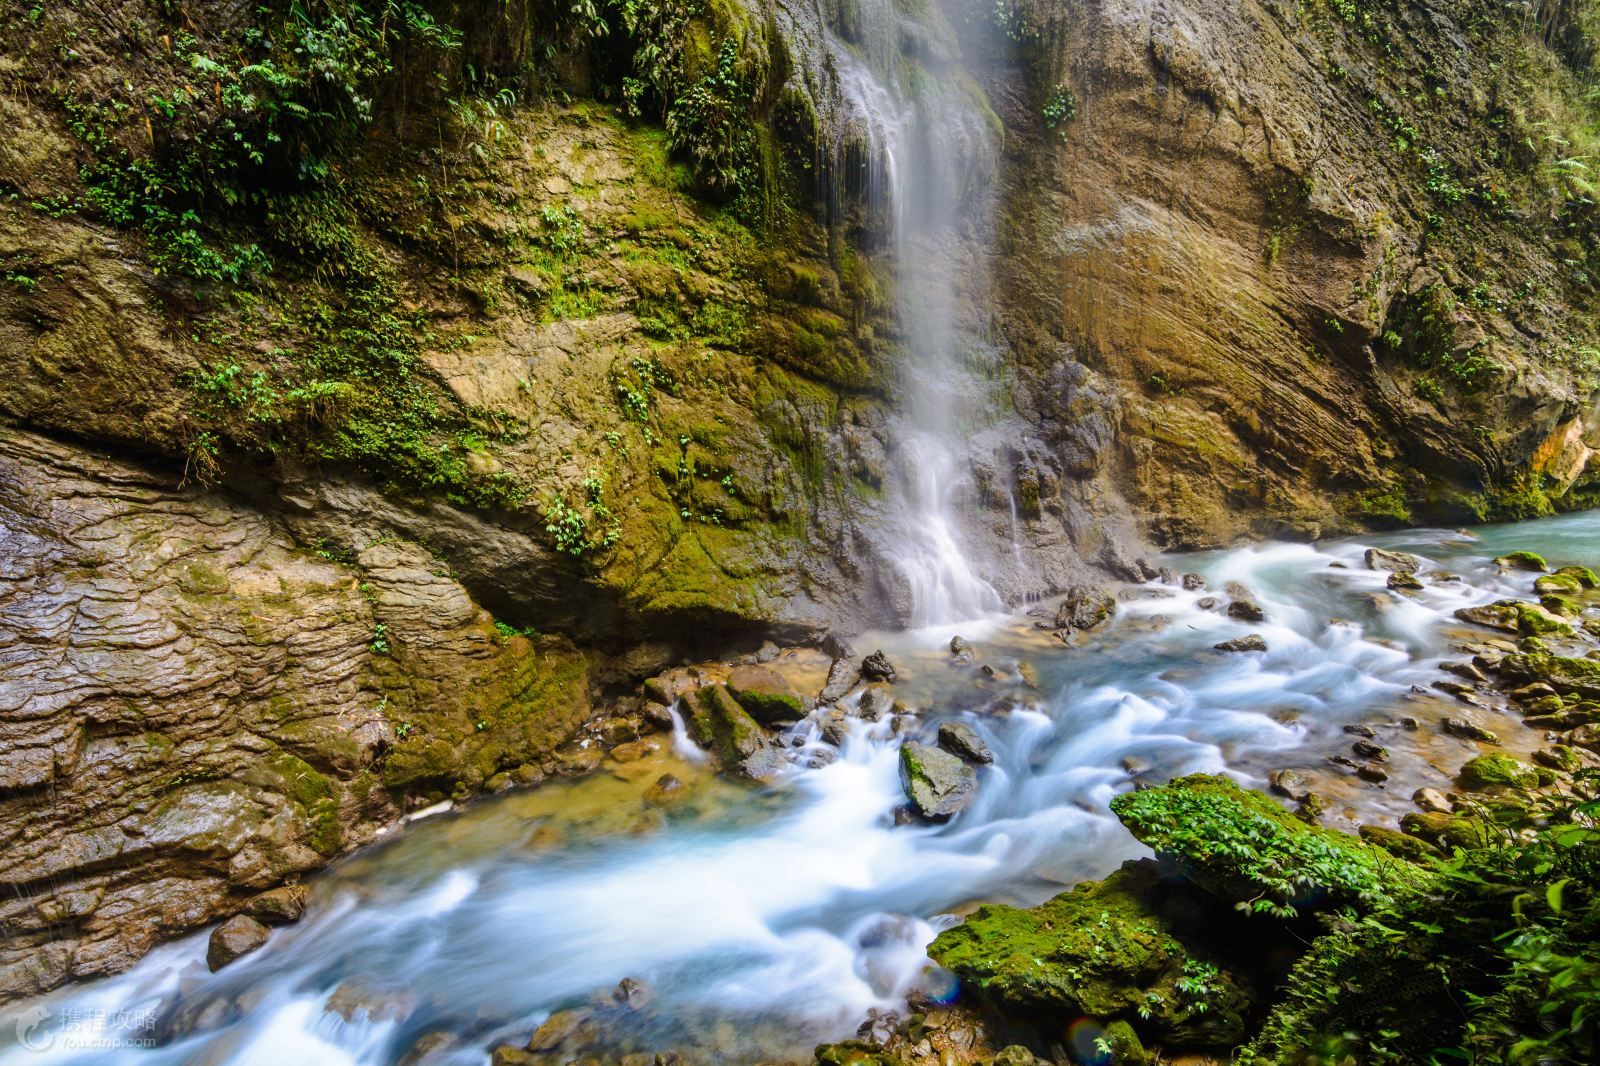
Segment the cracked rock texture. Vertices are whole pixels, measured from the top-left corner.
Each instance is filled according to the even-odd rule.
[[[501,638],[487,616],[424,550],[405,542],[374,544],[347,565],[298,550],[283,529],[225,495],[178,488],[174,478],[26,432],[0,432],[0,881],[0,997],[14,997],[125,968],[158,942],[245,907],[252,897],[311,870],[393,821],[404,798],[475,787],[497,770],[540,764],[589,714],[588,661],[562,639]]]

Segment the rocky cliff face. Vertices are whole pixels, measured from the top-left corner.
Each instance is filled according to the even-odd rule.
[[[407,805],[551,772],[606,685],[737,634],[853,629],[903,618],[905,592],[872,536],[894,500],[892,425],[904,335],[863,169],[874,144],[830,103],[839,72],[818,47],[824,31],[862,48],[854,5],[634,5],[600,13],[610,26],[510,6],[404,5],[392,21],[343,3],[303,25],[274,10],[128,3],[93,9],[0,7],[0,620],[0,832],[6,841],[5,996],[123,967],[158,939],[204,922],[366,840]],[[996,384],[997,408],[972,434],[960,505],[971,549],[1008,593],[1048,594],[1097,565],[1134,573],[1140,540],[1191,548],[1269,532],[1311,536],[1373,524],[1525,514],[1587,502],[1594,424],[1596,213],[1582,158],[1596,135],[1579,14],[1532,26],[1496,21],[1468,4],[1036,3],[903,11],[897,48],[908,84],[931,77],[966,85],[1002,128],[992,215],[973,213],[951,250],[968,278],[957,309]]]

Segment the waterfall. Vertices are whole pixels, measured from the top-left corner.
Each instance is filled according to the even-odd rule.
[[[957,66],[928,67],[902,55],[902,40],[928,40],[934,31],[896,11],[893,0],[863,0],[838,29],[823,24],[827,76],[823,77],[823,126],[832,131],[831,159],[826,161],[835,186],[864,204],[879,224],[892,262],[903,353],[899,367],[900,407],[890,447],[899,497],[881,532],[884,552],[903,578],[911,598],[910,622],[918,627],[971,620],[1002,608],[1001,597],[980,573],[964,543],[959,507],[975,498],[963,442],[991,404],[992,385],[965,358],[981,346],[959,323],[958,307],[974,294],[962,291],[958,276],[969,286],[980,284],[982,270],[962,261],[966,246],[992,209],[990,190],[999,139],[977,94]]]

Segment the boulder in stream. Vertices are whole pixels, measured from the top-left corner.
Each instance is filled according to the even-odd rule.
[[[938,731],[938,744],[940,748],[970,763],[989,764],[993,762],[993,753],[981,736],[967,723],[956,721],[948,721],[941,724]]]
[[[754,718],[762,723],[789,722],[797,721],[806,714],[805,702],[781,674],[765,665],[746,665],[737,667],[730,672],[727,683],[728,690],[743,708]]]
[[[1402,572],[1413,573],[1421,567],[1423,561],[1418,557],[1407,552],[1391,551],[1379,548],[1368,548],[1364,554],[1365,565],[1369,569],[1395,573]]]
[[[229,919],[213,931],[209,939],[206,957],[208,969],[214,972],[243,956],[262,947],[270,937],[270,930],[260,922],[242,913]]]
[[[1543,572],[1549,569],[1547,562],[1540,554],[1530,551],[1520,550],[1511,552],[1494,560],[1497,565],[1505,569],[1513,569],[1537,572]]]
[[[860,668],[860,674],[865,680],[893,683],[898,680],[897,671],[884,652],[880,649],[872,653],[862,660]]]
[[[1251,652],[1265,652],[1269,649],[1267,642],[1258,634],[1250,634],[1244,637],[1223,641],[1212,645],[1215,650],[1234,653]]]
[[[914,742],[908,742],[901,747],[901,776],[906,795],[917,812],[927,818],[945,818],[959,812],[969,804],[976,793],[977,779],[975,771],[958,757],[938,748]]]
[[[1153,860],[1130,861],[1103,881],[1084,883],[1032,909],[990,904],[979,908],[963,923],[938,935],[928,953],[988,1003],[1029,1016],[1089,1016],[1105,1021],[1124,1020],[1147,1036],[1178,1043],[1228,1046],[1244,1038],[1251,999],[1244,985],[1205,949],[1176,935],[1179,928],[1206,928],[1226,918],[1227,907],[1180,883],[1166,880]],[[1205,973],[1205,997],[1188,994],[1194,973]],[[1180,915],[1188,921],[1168,921]]]
[[[1265,611],[1254,600],[1242,598],[1231,600],[1227,609],[1227,614],[1237,620],[1249,622],[1260,622],[1266,619]]]
[[[1057,629],[1091,629],[1103,624],[1116,613],[1116,599],[1109,591],[1095,586],[1075,585],[1069,588],[1056,613],[1055,624]]]
[[[770,780],[782,766],[782,759],[765,732],[723,685],[710,685],[698,690],[687,703],[689,731],[697,743],[716,754],[727,771],[761,781]]]

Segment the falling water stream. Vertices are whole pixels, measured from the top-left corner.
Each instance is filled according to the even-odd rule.
[[[855,720],[841,749],[825,745],[809,720],[788,731],[796,759],[787,777],[761,788],[720,779],[670,749],[634,764],[609,761],[591,777],[477,801],[456,812],[413,823],[315,878],[307,917],[216,975],[206,972],[202,934],[159,948],[129,973],[22,1005],[50,1013],[30,1039],[45,1050],[0,1049],[0,1062],[273,1063],[483,1062],[497,1044],[521,1044],[552,1011],[585,1003],[631,976],[649,988],[649,1004],[606,1022],[604,1062],[634,1050],[684,1049],[686,1062],[808,1061],[812,1044],[849,1035],[869,1010],[902,1008],[908,991],[945,995],[951,981],[925,960],[924,944],[964,908],[983,899],[1033,903],[1142,851],[1106,810],[1115,792],[1189,771],[1226,771],[1255,786],[1275,766],[1306,766],[1333,804],[1333,821],[1394,819],[1419,785],[1441,785],[1473,749],[1435,728],[1457,705],[1426,690],[1451,642],[1467,636],[1450,617],[1454,608],[1529,592],[1533,574],[1500,572],[1489,560],[1510,548],[1539,548],[1555,563],[1595,563],[1600,515],[1579,515],[1464,534],[1424,531],[1314,546],[1277,544],[1168,561],[1206,575],[1211,591],[1153,584],[1129,586],[1109,626],[1067,646],[1016,615],[970,630],[979,664],[959,666],[926,630],[871,636],[903,669],[894,693],[916,711],[908,735],[928,737],[947,718],[967,720],[995,749],[974,804],[945,825],[896,825],[899,742],[890,722]],[[1388,788],[1362,784],[1324,761],[1348,742],[1343,725],[1371,722],[1394,754]],[[1360,558],[1372,542],[1423,555],[1423,591],[1395,593]],[[114,1048],[70,1048],[73,1019],[142,1019],[150,1028],[112,1033]],[[1246,626],[1205,600],[1230,581],[1247,586],[1269,620]],[[1211,645],[1253,631],[1267,639],[1267,653],[1223,654]],[[670,800],[651,788],[669,770],[689,786]],[[816,667],[792,652],[775,664],[798,678]],[[1414,733],[1395,724],[1404,715],[1422,722]]]
[[[958,498],[971,490],[964,482],[963,436],[984,420],[995,388],[970,356],[983,349],[982,340],[960,324],[959,307],[983,302],[978,294],[962,290],[979,284],[982,272],[967,260],[983,253],[982,235],[993,212],[992,179],[998,156],[998,134],[958,73],[910,67],[901,52],[905,18],[891,0],[866,0],[855,6],[852,43],[828,28],[824,33],[832,85],[826,96],[834,110],[828,125],[837,132],[829,169],[838,175],[860,170],[856,193],[878,218],[889,249],[900,328],[899,413],[891,429],[897,510],[882,529],[886,554],[905,582],[911,599],[910,620],[915,625],[971,620],[1002,607],[998,593],[975,569],[963,547]]]

